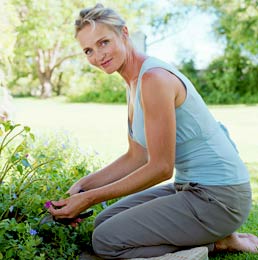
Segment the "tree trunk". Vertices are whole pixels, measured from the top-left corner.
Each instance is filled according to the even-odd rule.
[[[38,77],[41,85],[40,97],[44,98],[48,98],[52,96],[52,85],[51,78],[53,70],[53,68],[51,68],[51,64],[53,59],[50,50],[46,51],[39,49],[38,49],[36,58],[37,66]]]
[[[48,98],[52,96],[52,85],[51,81],[50,81],[47,79],[45,79],[45,81],[41,83],[41,95],[40,93],[41,98]]]
[[[55,95],[59,96],[61,95],[61,91],[63,84],[62,79],[63,73],[62,71],[59,75],[58,80],[55,86],[55,88],[53,88],[53,91],[57,94]]]
[[[58,67],[67,59],[69,59],[81,53],[74,53],[64,57],[58,58],[56,57],[60,55],[59,51],[60,45],[60,43],[56,43],[53,49],[45,50],[38,49],[37,52],[36,58],[37,68],[38,75],[41,87],[41,94],[40,94],[42,98],[47,98],[52,96],[53,85],[51,79],[54,70]],[[58,91],[61,92],[61,89]]]

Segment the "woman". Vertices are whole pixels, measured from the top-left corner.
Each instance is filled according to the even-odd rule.
[[[101,257],[111,259],[158,256],[190,247],[205,245],[211,250],[225,250],[257,252],[258,239],[255,235],[234,233],[247,218],[251,205],[251,193],[248,173],[224,127],[214,120],[203,101],[189,80],[172,66],[161,61],[137,52],[130,41],[128,30],[122,18],[115,12],[99,4],[92,8],[82,10],[76,24],[76,36],[89,62],[98,68],[109,74],[117,71],[127,83],[128,105],[128,151],[114,162],[104,168],[77,181],[69,190],[71,197],[52,203],[62,209],[49,208],[51,213],[58,218],[69,218],[77,216],[80,212],[100,202],[129,195],[106,209],[96,218],[92,241],[94,250]],[[153,186],[171,178],[176,167],[175,184]],[[78,193],[82,189],[87,192]]]

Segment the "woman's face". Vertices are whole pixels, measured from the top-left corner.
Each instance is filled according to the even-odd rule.
[[[121,35],[117,34],[107,26],[97,22],[95,28],[89,24],[87,25],[81,30],[77,33],[77,38],[87,58],[90,63],[91,64],[99,68],[109,74],[119,70],[122,66],[125,60],[126,56],[126,47],[127,31],[126,27],[121,33]]]

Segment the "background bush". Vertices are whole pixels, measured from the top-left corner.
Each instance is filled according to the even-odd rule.
[[[47,214],[43,204],[49,200],[57,200],[65,196],[65,193],[74,182],[83,176],[97,170],[103,163],[96,153],[88,151],[82,151],[75,140],[71,139],[68,134],[59,132],[40,136],[34,136],[31,132],[29,128],[18,125],[14,125],[9,122],[0,124],[1,135],[0,144],[7,143],[7,146],[0,145],[0,149],[1,153],[0,158],[1,167],[0,178],[6,169],[4,165],[9,165],[10,169],[2,180],[0,186],[0,259],[76,259],[79,252],[90,244],[94,218],[103,208],[102,204],[93,206],[94,215],[83,222],[76,229],[57,223],[47,223],[40,226],[40,220]],[[5,141],[14,138],[9,143]],[[23,189],[23,192],[19,192],[19,188]],[[35,172],[31,170],[35,168]]]
[[[96,70],[90,74],[88,73],[87,77],[81,78],[85,84],[80,83],[81,87],[75,86],[68,94],[68,100],[72,102],[87,102],[110,103],[126,103],[126,91],[125,84],[123,80],[120,75],[116,74],[108,75],[101,71]]]
[[[200,94],[208,104],[237,104],[241,103],[250,104],[258,103],[258,66],[240,52],[240,50],[231,48],[223,56],[213,60],[207,68],[201,71],[196,69],[193,61],[192,60],[182,63],[181,70],[191,80]]]

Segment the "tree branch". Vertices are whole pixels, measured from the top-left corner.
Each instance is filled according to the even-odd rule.
[[[80,52],[78,53],[74,53],[70,55],[64,57],[58,60],[54,66],[53,65],[52,71],[56,68],[58,67],[66,60],[79,55],[82,53]]]

